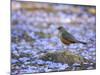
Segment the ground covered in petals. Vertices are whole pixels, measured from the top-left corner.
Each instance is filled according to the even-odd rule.
[[[86,6],[76,5],[58,4],[44,3],[24,2],[18,2],[12,1],[11,20],[11,74],[13,75],[17,75],[25,73],[34,73],[53,72],[67,71],[86,70],[91,70],[97,68],[95,67],[96,61],[96,10],[95,6]],[[82,41],[86,42],[87,44],[85,45],[78,43],[68,45],[63,45],[59,38],[59,33],[57,29],[60,26],[62,26],[67,30],[74,36],[79,40]],[[82,60],[82,64],[80,63]],[[88,62],[86,61],[87,59],[88,61]],[[83,63],[83,67],[82,65]]]

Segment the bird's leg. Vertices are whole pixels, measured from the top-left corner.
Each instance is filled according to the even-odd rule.
[[[63,43],[62,45],[62,49],[65,49],[65,47]]]
[[[63,44],[62,43],[62,47],[64,50],[68,50],[68,46],[67,46]]]

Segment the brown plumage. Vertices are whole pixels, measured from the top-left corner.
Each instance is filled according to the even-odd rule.
[[[58,28],[60,35],[60,39],[62,42],[63,43],[67,45],[74,43],[79,43],[86,44],[86,43],[78,40],[72,35],[68,32],[64,29],[66,28],[60,27]]]

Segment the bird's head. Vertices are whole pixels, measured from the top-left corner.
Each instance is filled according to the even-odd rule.
[[[57,28],[59,29],[57,30],[61,30],[65,29],[61,26]]]
[[[58,27],[58,30],[60,30],[64,27],[59,26],[61,27]]]
[[[61,25],[59,28],[58,26],[58,30],[61,32],[66,31],[65,28],[64,29]]]

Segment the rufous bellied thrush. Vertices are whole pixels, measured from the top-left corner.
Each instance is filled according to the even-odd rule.
[[[61,26],[59,27],[58,28],[60,34],[60,38],[61,42],[67,45],[73,44],[74,43],[78,43],[87,44],[87,43],[77,40],[73,35],[69,33],[66,29]]]

